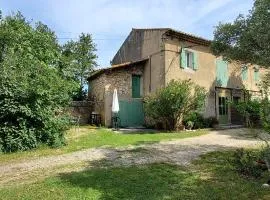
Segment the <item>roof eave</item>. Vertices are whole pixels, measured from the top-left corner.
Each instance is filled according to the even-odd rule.
[[[133,61],[128,62],[115,65],[113,65],[110,67],[97,70],[92,73],[87,79],[88,81],[92,80],[96,78],[107,71],[110,71],[118,69],[127,67],[132,66],[132,65],[141,63],[145,62],[149,60],[149,58],[146,58],[144,59]]]
[[[194,43],[201,45],[208,46],[210,46],[212,41],[210,40],[209,40],[199,37],[189,34],[180,32],[172,29],[168,29],[170,30],[166,31],[165,35],[170,36],[174,36],[185,41],[191,42]]]

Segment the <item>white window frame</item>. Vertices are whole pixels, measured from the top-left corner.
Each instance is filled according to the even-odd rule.
[[[186,61],[186,65],[188,69],[192,69],[193,71],[194,67],[194,52],[187,50],[185,50]]]

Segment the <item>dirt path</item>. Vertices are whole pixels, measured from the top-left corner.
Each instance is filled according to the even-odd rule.
[[[43,173],[47,170],[56,168],[61,166],[74,164],[82,162],[87,162],[89,166],[99,162],[105,161],[111,165],[118,166],[123,166],[153,163],[160,162],[168,162],[180,165],[188,165],[193,160],[202,154],[212,151],[223,149],[239,147],[254,147],[262,143],[262,142],[250,136],[248,129],[230,129],[232,130],[213,131],[206,135],[196,137],[150,144],[146,144],[138,146],[133,146],[121,148],[94,148],[67,154],[55,156],[43,157],[18,163],[0,165],[0,185],[3,184],[22,179],[28,176],[37,176],[36,172]]]

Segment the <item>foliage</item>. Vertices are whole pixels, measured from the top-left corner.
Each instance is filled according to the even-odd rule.
[[[245,63],[251,63],[260,65],[268,67],[270,62],[270,31],[269,33],[270,25],[270,11],[270,0],[255,0],[254,4],[252,9],[247,16],[239,15],[237,19],[232,23],[219,24],[216,28],[214,35],[214,39],[212,43],[212,50],[215,55],[222,55],[225,59],[232,60],[236,60]]]
[[[87,79],[89,75],[93,70],[93,68],[97,65],[96,62],[97,56],[95,53],[96,49],[96,45],[93,43],[92,36],[88,34],[81,33],[81,34],[78,41],[74,41],[72,40],[68,42],[64,45],[62,47],[63,58],[62,61],[63,65],[62,70],[69,76],[70,76],[79,83],[80,87],[79,88],[74,95],[73,99],[76,100],[84,100],[86,97],[86,93],[84,89],[83,89],[85,84],[87,83]]]
[[[61,58],[61,52],[54,33],[45,25],[39,22],[34,27],[30,25],[20,13],[13,16],[8,16],[0,20],[0,65],[1,69],[0,78],[0,151],[7,152],[32,149],[43,143],[53,146],[61,146],[64,142],[63,131],[66,129],[68,121],[63,113],[66,105],[68,105],[70,98],[74,88],[74,82],[64,78],[59,70],[59,61]]]
[[[250,177],[252,177],[256,178],[261,177],[262,174],[264,170],[262,166],[257,163],[256,161],[260,161],[262,159],[262,155],[261,152],[258,152],[241,149],[237,149],[234,154],[231,160],[231,163],[240,174]]]
[[[184,117],[183,122],[186,127],[189,121],[192,121],[194,125],[193,126],[194,129],[208,128],[212,128],[216,125],[218,124],[218,120],[214,117],[212,117],[204,118],[203,115],[197,112],[192,112],[185,116]]]
[[[263,94],[263,99],[261,105],[261,116],[263,124],[264,129],[270,134],[270,98],[270,81],[269,83],[270,77],[270,73],[269,73],[265,75],[262,80],[261,86]]]
[[[204,105],[206,94],[205,89],[189,81],[176,81],[172,80],[166,87],[159,90],[156,93],[145,98],[145,105],[144,105],[146,116],[155,121],[155,123],[162,123],[164,128],[169,130],[180,129],[182,124],[183,117],[187,115],[192,112],[200,110]]]
[[[254,127],[260,125],[260,121],[261,119],[260,115],[261,111],[261,101],[257,99],[251,100],[253,99],[247,99],[249,100],[239,102],[234,104],[232,102],[232,106],[236,107],[235,108],[245,120],[247,126],[250,127]]]
[[[188,130],[191,130],[194,126],[194,122],[192,121],[187,121],[186,126]]]
[[[216,128],[214,127],[219,124],[219,122],[217,118],[215,117],[207,117],[209,118],[205,118],[205,121],[206,127],[212,128]]]
[[[216,117],[212,117],[204,118],[203,115],[197,112],[192,112],[190,113],[184,117],[183,122],[185,126],[188,126],[188,122],[190,121],[193,122],[193,128],[195,129],[208,128],[212,128],[219,123]]]

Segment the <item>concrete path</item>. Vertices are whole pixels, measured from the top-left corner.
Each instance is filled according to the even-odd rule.
[[[150,163],[165,162],[173,163],[179,165],[188,165],[193,160],[202,154],[212,151],[240,147],[255,147],[263,143],[258,139],[254,138],[254,134],[248,129],[231,129],[229,130],[211,131],[209,134],[197,137],[168,141],[151,144],[146,144],[138,146],[132,146],[121,148],[94,148],[62,155],[45,157],[42,157],[38,159],[29,160],[18,163],[6,164],[0,164],[0,185],[11,182],[20,180],[30,176],[36,176],[38,171],[39,175],[56,168],[61,168],[61,166],[74,164],[86,161],[88,166],[95,166],[96,163],[105,162],[110,165],[117,166],[124,166],[146,164]],[[52,171],[57,172],[57,169]]]

